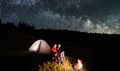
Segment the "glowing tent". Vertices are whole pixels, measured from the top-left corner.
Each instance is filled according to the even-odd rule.
[[[50,52],[50,47],[46,41],[44,40],[40,40],[42,39],[36,41],[30,46],[29,51],[32,52],[43,54],[49,54]]]

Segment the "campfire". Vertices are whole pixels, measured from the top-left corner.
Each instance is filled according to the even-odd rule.
[[[83,66],[82,61],[78,59],[76,64],[74,65],[74,69],[77,71],[81,70]]]

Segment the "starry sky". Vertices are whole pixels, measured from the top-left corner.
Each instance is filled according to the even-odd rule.
[[[120,34],[120,0],[0,0],[0,17],[2,20],[2,22],[14,22],[16,26],[21,20],[21,22],[25,22],[33,26],[37,29],[53,29],[68,30],[84,32],[99,33],[103,33],[112,34],[117,33],[115,34]]]

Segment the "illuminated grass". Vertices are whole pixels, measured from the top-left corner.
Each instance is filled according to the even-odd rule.
[[[73,71],[72,65],[68,59],[66,59],[64,64],[53,62],[49,62],[49,61],[43,64],[43,66],[39,65],[38,64],[39,70],[37,71]]]

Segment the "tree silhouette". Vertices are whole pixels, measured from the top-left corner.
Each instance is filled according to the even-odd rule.
[[[31,26],[26,23],[19,22],[18,27],[19,30],[24,31],[30,33],[30,32],[34,32],[35,29],[34,26]]]
[[[6,25],[7,28],[16,29],[17,29],[17,28],[14,23],[10,22],[7,22]]]
[[[1,19],[0,20],[0,24],[2,24]]]

